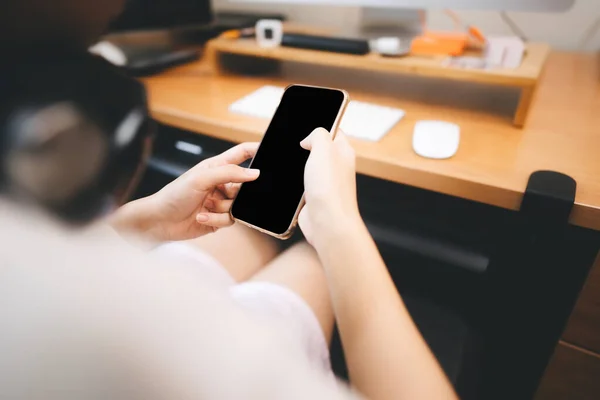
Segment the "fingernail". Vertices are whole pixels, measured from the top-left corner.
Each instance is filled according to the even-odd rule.
[[[260,173],[261,172],[257,169],[246,169],[246,174],[249,176],[254,177],[258,177]]]
[[[197,222],[201,223],[208,222],[209,218],[210,217],[206,214],[198,214],[196,217]]]

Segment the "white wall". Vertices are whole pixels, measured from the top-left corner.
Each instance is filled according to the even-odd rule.
[[[557,49],[595,51],[600,51],[600,29],[591,40],[582,48],[581,43],[587,31],[600,16],[600,0],[577,0],[573,9],[564,14],[508,13],[530,40],[550,42]],[[357,25],[360,19],[360,11],[354,7],[309,6],[266,4],[242,4],[229,0],[213,0],[216,10],[227,9],[261,11],[282,12],[289,16],[291,20],[309,24],[321,25],[330,24],[337,26]],[[460,12],[459,15],[463,18],[464,22],[478,26],[487,34],[512,34],[509,28],[502,20],[499,13],[489,12]],[[453,23],[443,12],[433,11],[428,14],[429,26],[434,29],[452,29]]]
[[[243,3],[232,0],[212,0],[215,10],[238,10],[261,11],[286,14],[291,20],[303,23],[321,25],[332,24],[336,26],[343,26],[344,24],[355,23],[358,19],[358,10],[354,7],[309,6],[276,4],[276,0],[271,4],[263,2],[263,4]],[[252,0],[243,0],[247,2]]]

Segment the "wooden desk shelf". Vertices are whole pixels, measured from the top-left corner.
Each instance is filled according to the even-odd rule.
[[[527,52],[522,64],[519,68],[511,70],[492,69],[488,70],[475,70],[447,67],[443,66],[444,56],[429,57],[420,57],[412,56],[401,58],[393,58],[385,57],[375,54],[360,56],[282,47],[271,49],[260,48],[253,39],[245,39],[235,40],[223,38],[218,38],[209,42],[206,49],[208,57],[213,61],[215,70],[221,69],[219,54],[229,54],[275,60],[303,63],[324,66],[346,68],[379,72],[404,74],[441,79],[447,79],[492,85],[516,87],[521,89],[521,97],[514,118],[514,124],[519,127],[524,126],[535,91],[551,48],[547,44],[533,43],[528,45]]]

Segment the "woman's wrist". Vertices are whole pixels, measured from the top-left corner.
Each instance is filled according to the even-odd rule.
[[[351,216],[345,215],[333,216],[315,225],[316,229],[314,235],[313,244],[318,253],[324,252],[337,247],[352,238],[359,236],[368,235],[368,231],[364,222],[358,212]]]
[[[159,229],[157,229],[157,220],[156,211],[151,197],[136,200],[126,204],[119,208],[110,220],[110,225],[119,233],[125,235],[134,235],[142,237],[147,240],[158,242],[162,241],[159,234]]]

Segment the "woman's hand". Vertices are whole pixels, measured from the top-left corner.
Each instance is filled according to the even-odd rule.
[[[230,214],[231,205],[242,183],[252,181],[258,178],[259,170],[241,168],[237,165],[255,156],[259,143],[244,143],[233,148],[218,156],[203,161],[155,194],[149,197],[128,204],[118,210],[111,224],[119,231],[140,233],[155,242],[187,240],[196,238],[233,224]]]
[[[300,226],[306,238],[313,246],[318,247],[319,243],[340,231],[353,227],[362,223],[357,204],[356,185],[355,153],[342,131],[338,131],[336,138],[332,142],[330,133],[324,129],[320,128],[315,131],[301,143],[302,147],[311,152],[305,168],[305,196],[306,204],[301,212],[299,220]]]
[[[356,196],[355,158],[351,146],[340,133],[333,142],[325,130],[316,130],[302,143],[302,147],[311,150],[305,171],[305,192],[306,206],[301,213],[300,224],[308,239],[315,248],[325,271],[333,308],[345,354],[350,379],[356,389],[370,399],[458,399],[449,381],[412,320],[402,300],[376,245],[359,215]],[[405,364],[390,361],[402,358]]]

